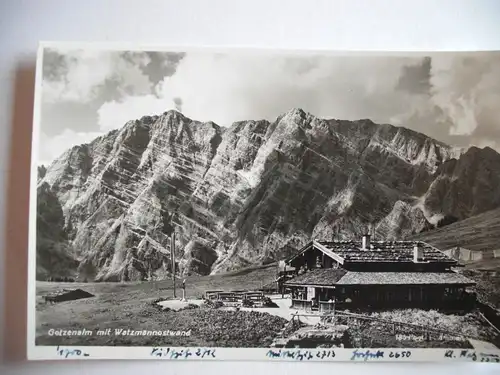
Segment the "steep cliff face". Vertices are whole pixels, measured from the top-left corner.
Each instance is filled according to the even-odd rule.
[[[215,124],[192,121],[176,111],[128,122],[123,128],[96,139],[92,143],[72,148],[53,163],[39,182],[39,189],[46,185],[54,192],[62,208],[65,232],[80,263],[78,276],[98,280],[136,280],[167,277],[171,272],[169,235],[176,229],[176,268],[182,272],[205,274],[225,271],[278,258],[301,246],[312,237],[322,239],[358,237],[369,228],[374,228],[377,237],[394,239],[417,233],[440,215],[461,212],[463,217],[492,207],[499,200],[496,190],[487,191],[498,182],[491,172],[498,154],[480,149],[473,162],[469,152],[461,156],[448,146],[408,129],[376,124],[368,120],[348,121],[319,119],[299,109],[293,109],[273,121],[241,121],[224,130]],[[497,194],[489,203],[486,196],[441,202],[446,187],[441,181],[454,181],[458,188],[462,179],[471,181],[466,194]],[[471,163],[481,163],[483,156],[489,160],[481,175],[481,182],[473,182],[467,171]]]
[[[37,278],[44,280],[50,277],[61,277],[74,276],[78,263],[64,228],[64,217],[61,205],[57,197],[47,183],[43,183],[39,185],[37,195],[37,213],[36,222],[37,230],[36,235],[37,251],[36,274]]]
[[[433,211],[446,213],[460,219],[471,217],[500,206],[500,154],[488,147],[482,149],[473,146],[457,160],[453,159],[442,164],[436,173],[435,178],[427,193],[425,201],[428,208]]]

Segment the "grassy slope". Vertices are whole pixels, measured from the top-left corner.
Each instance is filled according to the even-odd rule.
[[[161,297],[172,297],[172,282],[167,280],[159,282],[107,283],[59,283],[37,282],[37,320],[36,341],[38,345],[150,346],[231,347],[267,347],[285,323],[284,319],[263,313],[242,311],[238,312],[202,309],[188,310],[180,312],[161,312],[150,303],[155,299]],[[207,290],[221,289],[222,290],[259,288],[262,284],[271,282],[275,276],[275,265],[253,268],[222,275],[188,278],[186,282],[187,296],[199,296]],[[60,337],[48,335],[48,329],[84,329],[94,330],[120,328],[138,330],[192,330],[191,337],[117,336],[100,336],[80,337],[76,336]],[[62,288],[74,288],[79,287],[94,294],[93,298],[54,304],[46,304],[42,302],[42,296]],[[380,342],[385,342],[384,346],[395,345],[392,331],[387,337],[380,337]],[[381,331],[379,326],[374,332],[367,328],[364,337],[381,336]],[[444,345],[442,341],[433,345]],[[433,320],[432,326],[437,323]]]
[[[168,313],[160,313],[150,305],[151,300],[161,297],[173,297],[172,280],[155,282],[78,284],[73,282],[68,284],[37,282],[38,305],[37,310],[37,344],[71,343],[84,345],[73,338],[68,342],[55,337],[49,337],[46,332],[51,328],[69,329],[82,328],[90,329],[119,328],[162,330],[168,329],[175,330],[198,326],[200,320],[209,321],[210,325],[216,324],[224,326],[225,322],[211,315],[200,316],[201,312],[184,312],[181,320]],[[423,240],[443,249],[450,248],[458,244],[472,250],[491,250],[500,248],[500,208],[434,231],[415,236],[414,239]],[[187,295],[199,297],[208,290],[254,289],[268,283],[275,278],[276,265],[268,265],[255,267],[222,275],[189,277],[186,281]],[[94,337],[86,343],[93,345],[150,345],[154,344],[175,345],[195,344],[200,345],[223,343],[234,345],[233,336],[216,337],[202,328],[190,338],[167,338],[160,342],[150,337]],[[500,308],[500,277],[492,277],[476,269],[494,265],[500,266],[500,262],[492,260],[466,266],[474,272],[467,275],[478,281],[478,289],[490,292],[481,294],[485,298]],[[51,305],[43,305],[41,296],[64,287],[79,287],[91,293],[96,294],[94,298]],[[236,336],[242,336],[242,332],[229,325],[225,328],[231,330]],[[246,345],[255,345],[257,338],[247,343]],[[182,293],[178,288],[177,297]],[[246,316],[239,325],[244,324]]]
[[[423,340],[412,340],[411,337],[425,337],[425,331],[412,327],[387,324],[380,321],[362,320],[357,320],[357,324],[352,324],[354,320],[344,317],[338,317],[341,323],[353,326],[352,333],[357,343],[357,347],[368,348],[386,347],[397,348],[431,347],[436,348],[471,348],[470,343],[464,338],[473,338],[490,342],[498,345],[500,338],[495,330],[485,324],[475,311],[464,315],[449,315],[438,312],[415,309],[405,309],[370,313],[370,317],[391,321],[414,324],[448,332],[448,337],[439,333],[429,332],[429,341]]]
[[[232,312],[207,311],[187,311],[180,313],[162,313],[150,305],[153,300],[160,297],[169,298],[173,296],[173,287],[171,279],[157,282],[111,283],[59,283],[37,282],[37,344],[42,345],[72,344],[85,345],[216,345],[234,345],[238,338],[245,346],[255,346],[268,344],[269,338],[276,334],[273,329],[281,329],[278,319],[267,315],[263,317],[241,312],[232,319],[224,314]],[[186,278],[186,297],[199,297],[207,290],[255,289],[275,279],[276,265],[268,265],[222,275]],[[91,330],[112,328],[159,330],[186,330],[193,327],[192,337],[173,337],[159,338],[139,336],[94,336],[81,339],[77,337],[63,338],[48,335],[48,329],[87,329]],[[63,288],[82,288],[96,296],[92,298],[54,304],[44,304],[42,296]],[[266,337],[256,331],[252,326],[260,326],[266,329]],[[181,296],[181,290],[177,288],[177,297]],[[245,324],[252,324],[245,332]],[[220,336],[214,336],[214,332],[219,332]],[[212,326],[211,330],[206,326]]]
[[[471,250],[488,251],[495,250],[500,248],[500,209],[496,209],[459,222],[454,223],[445,227],[415,236],[414,238],[425,241],[442,249],[447,249],[459,245]],[[489,274],[488,270],[500,270],[500,259],[495,259],[485,259],[473,262],[466,262],[465,266],[462,272],[468,277],[476,281],[477,285],[476,289],[479,299],[492,305],[500,310],[500,275]]]
[[[454,223],[439,229],[413,236],[412,239],[425,241],[443,250],[451,248],[458,245],[471,250],[479,250],[484,251],[500,249],[500,209],[496,209],[474,217]]]

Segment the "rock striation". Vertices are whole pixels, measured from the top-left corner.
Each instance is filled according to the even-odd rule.
[[[238,121],[228,128],[192,120],[176,111],[168,111],[159,116],[145,116],[89,143],[71,148],[40,173],[38,184],[39,194],[50,194],[60,208],[61,217],[52,223],[53,231],[64,234],[63,239],[50,233],[44,235],[57,243],[62,242],[77,264],[74,273],[80,279],[110,281],[161,279],[171,275],[170,238],[172,231],[176,232],[176,269],[183,274],[191,273],[203,275],[234,270],[251,265],[273,261],[297,249],[313,237],[321,240],[357,238],[369,229],[380,239],[404,238],[430,227],[447,214],[463,219],[499,206],[500,155],[490,148],[460,151],[415,131],[367,120],[352,121],[320,119],[299,109],[292,109],[272,121]],[[39,257],[48,257],[47,252],[38,247]],[[39,215],[45,215],[46,208],[39,206]]]

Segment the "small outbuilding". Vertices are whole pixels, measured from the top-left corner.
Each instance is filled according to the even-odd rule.
[[[45,302],[62,302],[81,299],[86,298],[94,297],[94,295],[81,289],[63,289],[62,291],[52,294],[44,296]]]

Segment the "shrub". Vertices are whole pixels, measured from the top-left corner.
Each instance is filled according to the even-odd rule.
[[[223,302],[218,300],[215,301],[206,299],[204,302],[204,306],[209,308],[216,309],[217,309],[224,306]]]
[[[438,228],[445,227],[443,226],[449,225],[458,221],[460,220],[456,217],[452,215],[446,215],[440,220],[439,220],[436,226]]]
[[[242,302],[242,307],[252,307],[254,306],[254,302],[248,299],[244,299]]]
[[[200,307],[199,305],[190,303],[191,304],[189,304],[182,308],[177,311],[190,310],[201,308]]]
[[[216,309],[224,306],[224,303],[221,301],[215,301],[214,308],[216,308]]]
[[[428,311],[416,309],[405,309],[370,313],[369,316],[390,321],[415,324],[424,328],[401,325],[395,325],[378,321],[361,320],[339,316],[337,318],[338,322],[349,326],[354,337],[356,347],[401,347],[401,345],[411,345],[411,347],[444,347],[453,343],[437,339],[442,336],[440,332],[433,332],[433,329],[446,332],[451,336],[459,336],[473,338],[488,341],[492,340],[491,329],[483,324],[475,312],[464,315],[457,315],[445,314],[432,310]],[[426,336],[429,341],[423,341],[399,342],[396,338],[396,334]],[[451,347],[467,347],[467,342],[459,339]],[[428,332],[425,327],[429,328]]]
[[[307,325],[299,320],[295,320],[287,324],[285,329],[282,333],[283,337],[287,337],[293,333],[301,328],[306,326]]]
[[[185,311],[178,315],[178,319],[186,323],[191,322],[190,327],[192,326],[192,334],[196,336],[198,340],[203,340],[213,346],[226,347],[268,347],[286,323],[286,319],[268,314],[255,311],[214,311],[210,309],[196,309],[198,310]]]
[[[271,300],[272,299],[268,297],[264,297],[262,301],[264,307],[276,308],[279,307],[276,303]]]

